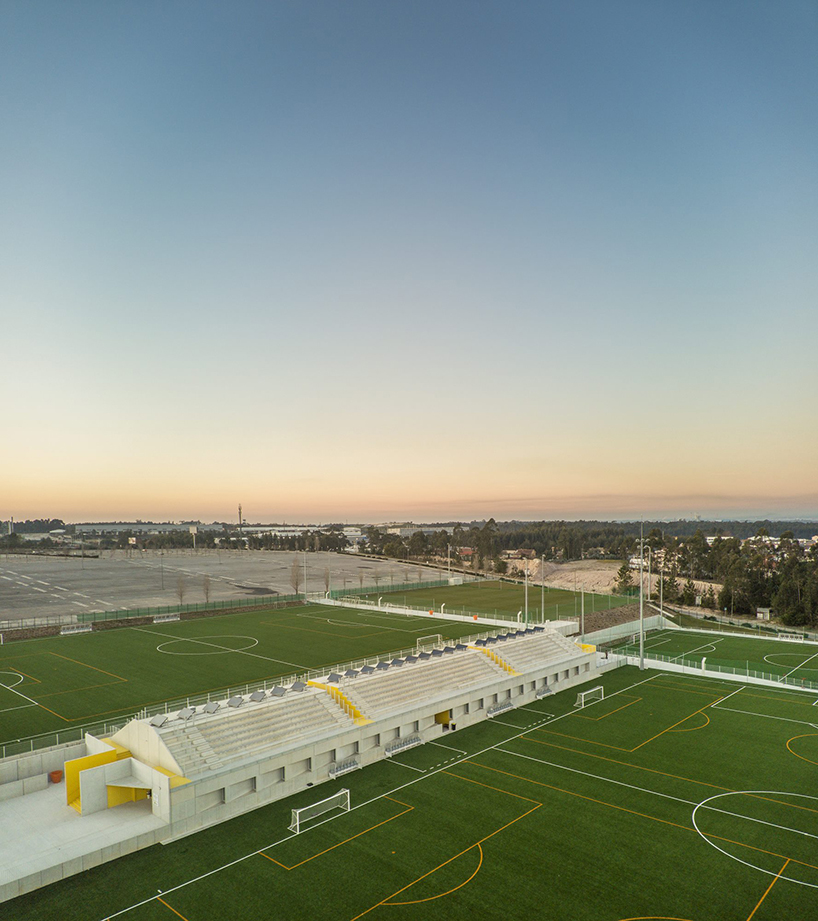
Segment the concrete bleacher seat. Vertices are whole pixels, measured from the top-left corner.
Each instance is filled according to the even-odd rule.
[[[248,758],[267,748],[272,748],[289,739],[306,738],[315,733],[353,724],[351,718],[322,690],[307,689],[301,694],[269,699],[252,707],[225,710],[209,715],[202,715],[182,726],[177,723],[173,728],[160,730],[160,735],[186,777],[195,777],[230,765],[236,761]]]
[[[472,686],[507,677],[507,673],[486,657],[469,650],[457,652],[452,654],[412,663],[400,668],[391,668],[387,671],[356,679],[344,686],[343,691],[354,704],[365,714],[372,716],[402,707],[408,702],[434,697],[446,692],[454,692]]]
[[[555,663],[581,654],[581,650],[569,639],[554,631],[523,634],[506,640],[500,645],[493,647],[494,651],[516,671],[522,673],[551,662]]]

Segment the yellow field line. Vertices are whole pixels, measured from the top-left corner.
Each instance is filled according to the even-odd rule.
[[[620,765],[625,766],[671,778],[730,792],[738,792],[731,788],[661,771],[604,756],[567,747],[545,740],[535,739],[523,735],[519,740],[547,746]]]
[[[293,870],[312,860],[325,854],[355,839],[412,811],[414,807],[388,796],[383,797],[406,807],[403,811],[358,833],[307,858],[292,866],[288,866],[276,860],[263,852],[258,853],[262,856],[288,871]]]
[[[518,741],[524,741],[547,746],[620,765],[663,776],[733,793],[741,793],[752,798],[784,805],[800,810],[818,813],[818,810],[755,794],[750,794],[731,788],[673,774],[666,772],[588,752],[559,745],[549,741],[531,738],[527,735],[519,738]]]
[[[188,919],[162,899],[161,897],[157,896],[156,899],[164,905],[175,914],[184,921],[188,921]]]
[[[71,658],[62,654],[50,652],[48,654],[67,660],[84,667],[92,669],[124,682],[128,682],[128,679],[105,670]]]
[[[779,872],[772,881],[753,910],[748,917],[746,921],[750,921],[760,906],[787,866],[791,859],[788,858]]]
[[[705,712],[705,722],[701,725],[688,728],[674,729],[670,731],[677,732],[683,732],[696,731],[706,727],[710,724],[710,720],[709,716]]]
[[[15,666],[9,666],[9,670],[16,672],[36,683],[42,683],[42,681],[31,676],[24,672],[20,669]]]
[[[580,718],[593,721],[600,721],[615,713],[620,711],[642,700],[642,698],[635,698],[629,702],[599,717],[595,717],[585,716],[579,713],[574,714]]]
[[[641,743],[634,748],[630,750],[631,753],[636,751],[645,745],[655,740],[693,716],[694,716],[703,711],[724,698],[723,696],[718,698],[715,701],[700,708],[700,709],[678,721],[650,738]]]
[[[789,752],[802,760],[812,764],[818,764],[818,762],[796,753],[793,749],[790,748],[790,743],[798,739],[806,737],[815,737],[818,733],[808,733],[804,734],[798,735],[787,740],[786,747]]]
[[[690,826],[683,826],[671,821],[642,813],[558,787],[523,776],[471,761],[464,762],[484,769],[505,775],[537,785],[605,806],[685,830],[694,832],[697,830]],[[742,847],[790,861],[817,871],[818,867],[797,859],[738,841],[713,834],[700,833],[709,838],[713,838]],[[763,800],[763,797],[756,797]],[[775,800],[771,802],[780,802]]]
[[[414,880],[408,884],[354,917],[350,921],[358,921],[358,919],[368,914],[375,909],[388,903],[391,899],[410,888],[417,883],[451,863],[459,857],[493,837],[541,807],[542,803],[509,792],[498,788],[492,788],[509,795],[536,803],[533,807],[522,814],[461,851],[460,852]],[[460,779],[469,780],[469,778],[463,778],[458,775],[451,775]],[[470,781],[478,784],[481,782],[475,781]],[[484,786],[490,786],[485,784],[480,784]],[[476,874],[472,874],[472,878]]]
[[[447,896],[468,884],[477,874],[482,866],[484,855],[480,842],[476,846],[480,855],[477,867],[469,877],[458,885],[447,891],[427,898],[408,901],[393,902],[388,900],[382,904],[389,906],[399,906],[419,904],[435,900]]]
[[[36,699],[39,700],[71,693],[78,693],[84,691],[106,687],[110,687],[121,682],[114,681],[93,685],[67,689],[56,692],[49,692],[40,696],[41,697]]]

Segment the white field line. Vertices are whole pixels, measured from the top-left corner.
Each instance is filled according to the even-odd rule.
[[[307,666],[241,650],[236,650],[229,647],[199,639],[185,636],[164,633],[139,627],[132,627],[133,630],[146,633],[152,635],[164,636],[174,640],[196,643],[213,648],[221,649],[230,652],[238,653],[297,668],[307,671],[311,670]]]
[[[726,637],[718,639],[682,653],[677,656],[671,657],[671,661],[675,661],[680,658],[683,659],[687,656],[692,655],[697,652],[703,650],[707,647],[714,647],[716,643],[723,641]]]
[[[800,668],[804,666],[809,662],[817,658],[818,658],[818,652],[801,663],[783,676],[781,679],[782,682],[788,677]]]
[[[699,806],[721,814],[743,819],[759,824],[787,831],[818,840],[818,835],[781,825],[761,819],[726,810],[708,806],[698,802],[674,796],[623,782],[531,756],[499,748],[497,749],[502,752],[517,757],[536,762],[565,771],[641,792],[695,807]],[[730,791],[741,795],[743,791]]]
[[[434,745],[438,747],[442,747],[449,750],[454,751],[465,756],[467,752],[444,744],[439,742],[431,741],[428,744]]]
[[[427,772],[426,770],[420,769],[396,760],[393,758],[387,758],[382,760],[384,760],[390,763],[419,772],[419,773],[426,774]]]
[[[791,722],[802,725],[806,725],[816,729],[815,724],[807,721],[764,714],[753,711],[748,711],[736,708],[724,707],[713,705],[715,709],[719,709],[731,712],[738,713],[755,717],[771,719],[781,721]]]
[[[295,834],[289,834],[271,843],[200,875],[161,892],[163,896],[167,895],[203,880],[252,858],[295,837]],[[395,788],[352,807],[349,811],[354,811],[365,807],[386,796],[391,796],[438,773],[442,768],[426,773]],[[155,900],[157,896],[152,894],[150,897],[118,911],[105,916],[99,921],[110,921]],[[526,729],[510,737],[466,757],[473,758],[481,755],[526,734],[530,729]],[[658,675],[652,675],[609,695],[608,699],[655,679]],[[332,816],[309,827],[303,834],[313,831],[328,822],[337,820],[338,816]],[[572,710],[555,718],[554,722],[573,715],[574,711]],[[466,758],[450,762],[446,767],[449,768]]]
[[[10,711],[30,708],[38,705],[34,703],[26,704],[13,707],[10,707],[0,710],[0,713],[10,712]]]
[[[362,626],[378,628],[380,630],[390,630],[395,632],[410,633],[418,634],[427,629],[429,624],[421,619],[412,617],[406,617],[404,621],[411,622],[420,620],[421,627],[398,627],[390,626],[374,621],[368,621],[364,624],[357,624],[351,621],[342,622],[332,621],[325,617],[317,616],[310,614],[298,613],[297,617],[323,622],[334,623],[340,626],[360,627]],[[369,611],[361,611],[359,616],[365,616],[369,615]],[[395,615],[391,615],[393,622]],[[353,633],[350,637],[354,637]]]

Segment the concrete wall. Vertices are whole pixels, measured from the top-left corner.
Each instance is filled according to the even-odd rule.
[[[82,740],[28,754],[10,757],[0,760],[0,801],[46,788],[48,784],[48,772],[55,770],[64,770],[65,761],[85,755],[85,744]]]
[[[181,769],[157,733],[146,721],[132,720],[111,737],[112,741],[126,748],[130,751],[138,753],[140,758],[146,762],[163,768],[177,774],[182,774]]]
[[[536,701],[536,692],[546,684],[556,692],[591,681],[597,673],[597,654],[579,654],[571,659],[517,676],[506,675],[478,689],[440,696],[397,713],[377,718],[366,726],[354,726],[311,741],[301,741],[256,762],[207,776],[172,791],[171,826],[168,841],[174,840],[329,780],[329,768],[333,762],[354,756],[363,767],[384,759],[386,745],[398,738],[419,733],[426,743],[487,719],[487,708],[510,698],[516,707]],[[435,713],[450,709],[456,730],[447,730],[435,721]],[[316,790],[316,800],[326,795]]]
[[[81,857],[69,860],[60,865],[49,868],[0,886],[0,903],[4,902],[42,887],[93,868],[102,864],[150,846],[161,841],[165,832],[164,828],[142,834],[115,844],[91,851]]]

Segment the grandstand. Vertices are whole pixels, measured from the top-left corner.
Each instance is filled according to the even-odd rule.
[[[540,626],[462,642],[441,640],[419,652],[312,677],[155,716],[133,719],[107,740],[94,738],[5,762],[5,771],[20,784],[12,791],[0,780],[0,800],[29,793],[24,780],[58,768],[66,771],[66,800],[84,819],[112,812],[111,807],[128,803],[117,825],[116,847],[97,848],[92,837],[77,834],[68,845],[43,850],[35,873],[10,853],[6,874],[0,877],[0,902],[158,841],[171,841],[435,739],[516,707],[532,703],[549,690],[560,690],[592,680],[598,674],[597,657],[550,628]],[[51,810],[30,810],[40,817],[30,830],[48,840],[51,824],[60,822],[55,786],[45,791],[37,784],[31,799],[48,796]],[[19,817],[24,803],[14,804]]]

